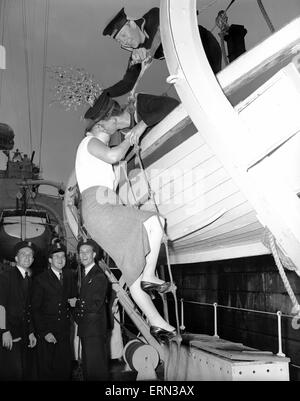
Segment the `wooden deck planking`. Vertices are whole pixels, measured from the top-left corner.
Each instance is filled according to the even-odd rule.
[[[188,206],[185,201],[181,206],[172,201],[188,188],[192,191],[194,187],[187,181],[172,193],[166,193],[167,197],[163,199],[163,204],[158,204],[160,213],[166,216],[168,225],[168,233],[171,240],[177,237],[172,234],[182,235],[183,225],[190,233],[199,227],[198,223],[218,212],[222,207],[225,212],[220,218],[200,230],[193,233],[183,241],[178,240],[173,242],[173,251],[182,253],[182,249],[186,251],[192,246],[196,252],[205,249],[206,253],[212,250],[222,249],[225,245],[237,247],[260,241],[262,230],[261,226],[257,221],[254,211],[232,181],[228,174],[203,140],[202,136],[198,133],[185,141],[185,146],[176,148],[149,166],[146,170],[148,174],[153,168],[156,174],[151,175],[151,188],[155,193],[163,190],[170,182],[172,178],[172,171],[183,171],[188,172],[192,170],[196,177],[200,177],[203,191],[198,196],[203,197],[204,207],[186,219],[186,210]],[[148,202],[141,208],[145,210],[153,210],[153,206]],[[191,199],[191,205],[198,199],[196,197]],[[194,186],[200,185],[197,181]],[[163,180],[159,180],[166,174]],[[163,169],[159,170],[162,165]],[[253,231],[253,223],[255,228]]]
[[[166,214],[183,207],[188,201],[195,202],[195,204],[204,203],[205,195],[216,187],[230,180],[230,179],[224,170],[219,168],[217,170],[213,171],[206,177],[201,180],[193,183],[192,181],[194,177],[188,175],[185,179],[181,177],[173,184],[169,182],[169,184],[159,186],[159,182],[156,182],[157,186],[151,186],[157,196],[155,197],[161,213]]]
[[[269,163],[272,167],[274,174],[280,173],[284,175],[286,182],[288,182],[293,191],[296,193],[300,192],[300,134],[299,132],[297,135],[292,138],[281,147],[269,157]],[[284,165],[284,169],[282,168]]]
[[[191,198],[189,202],[182,204],[180,208],[167,208],[164,204],[160,209],[162,214],[168,218],[171,225],[174,226],[180,222],[185,221],[195,215],[200,215],[206,211],[210,206],[217,204],[219,208],[216,210],[225,209],[226,212],[231,206],[231,202],[234,199],[228,199],[233,195],[237,193],[239,198],[238,202],[244,199],[241,194],[230,179],[215,186],[201,197],[197,197]],[[186,208],[186,212],[183,213],[184,208]]]
[[[250,241],[232,245],[233,246],[225,245],[207,248],[201,247],[197,247],[190,249],[185,250],[183,249],[169,248],[170,252],[170,261],[172,265],[183,264],[198,263],[231,259],[256,256],[269,254],[270,252],[262,243],[259,238],[255,239],[254,236]]]
[[[246,235],[249,233],[249,237],[252,237],[253,230],[260,229],[264,230],[261,225],[257,220],[253,221],[250,217],[249,219],[245,219],[243,223],[238,226],[234,227],[223,227],[215,232],[211,232],[211,234],[204,237],[199,236],[192,238],[190,242],[186,241],[179,243],[183,246],[190,246],[191,243],[195,244],[199,244],[219,243],[221,238],[225,240],[228,238],[232,238],[236,236],[241,234]]]
[[[216,235],[227,232],[234,228],[234,230],[251,222],[257,221],[256,217],[255,212],[251,207],[248,202],[243,202],[245,203],[240,204],[226,212],[221,218],[217,219],[210,224],[198,230],[193,232],[182,239],[182,243],[200,240],[203,240],[207,238],[207,236]]]
[[[244,237],[240,238],[236,241],[233,239],[219,241],[215,244],[200,243],[193,247],[181,247],[175,244],[169,247],[170,253],[171,263],[174,264],[180,263],[181,264],[230,259],[261,255],[265,255],[270,253],[269,249],[266,248],[261,241],[262,234],[261,230],[256,230],[251,233],[251,236],[248,235]]]
[[[150,179],[156,179],[160,175],[164,175],[165,178],[171,177],[169,180],[164,179],[164,184],[168,183],[173,177],[175,172],[176,173],[180,172],[182,176],[191,170],[198,169],[202,168],[203,170],[210,169],[205,164],[213,159],[213,171],[217,168],[222,168],[222,166],[212,153],[210,151],[206,144],[204,144],[195,151],[188,153],[177,162],[173,162],[173,164],[165,168],[165,160],[163,159],[161,160],[161,164],[163,167],[159,169],[154,167],[152,171],[152,166],[146,170],[147,174]]]
[[[210,225],[215,221],[220,225],[221,225],[227,214],[230,209],[234,209],[234,207],[240,205],[244,200],[240,197],[240,193],[236,193],[216,205],[212,205],[210,209],[205,211],[205,213],[199,212],[192,214],[183,220],[179,221],[173,226],[168,225],[168,232],[170,239],[174,240],[185,237],[190,234],[199,230],[199,231]]]
[[[258,230],[260,234],[263,229],[250,205],[234,183],[230,176],[205,141],[199,132],[192,135],[185,135],[184,131],[190,129],[189,119],[181,109],[182,115],[182,125],[177,117],[174,128],[170,122],[171,116],[169,116],[168,129],[161,134],[159,127],[148,133],[146,138],[142,142],[142,156],[150,160],[155,152],[160,155],[153,158],[154,162],[149,164],[146,171],[149,176],[151,188],[155,193],[160,213],[167,218],[168,232],[170,238],[183,247],[192,243],[197,247],[205,243],[212,247],[216,247],[225,241],[229,245],[239,244],[240,240],[244,243],[248,243],[251,238],[255,241],[259,241],[256,235]],[[168,142],[173,137],[181,137],[182,143],[168,151]],[[181,185],[175,185],[169,190],[172,180],[177,173],[183,181]],[[185,179],[191,171],[198,178],[195,182]],[[152,202],[146,202],[141,209],[148,210],[153,210]],[[183,196],[186,191],[191,193],[187,203]],[[201,190],[198,194],[195,190],[200,183]],[[174,201],[182,196],[182,203]],[[185,239],[179,240],[174,240],[183,235]],[[219,213],[219,218],[215,219],[212,218]],[[162,147],[167,151],[162,155]],[[177,111],[173,110],[172,114],[177,115]],[[206,219],[210,223],[205,225]],[[253,225],[258,228],[253,230]]]
[[[235,246],[242,243],[247,243],[256,240],[261,242],[264,230],[264,229],[259,222],[254,222],[249,224],[244,227],[234,230],[228,231],[227,233],[214,236],[202,241],[196,242],[193,241],[192,243],[181,246],[180,241],[176,241],[172,244],[173,249],[196,249],[198,248],[203,250],[209,248],[216,248],[225,246]]]
[[[206,186],[205,179],[208,179],[212,174],[217,173],[221,170],[223,171],[218,174],[225,174],[225,170],[220,165],[213,156],[201,161],[198,165],[188,171],[187,167],[183,168],[179,167],[172,170],[165,170],[153,178],[148,171],[147,178],[151,186],[151,188],[156,194],[157,203],[159,200],[159,195],[162,191],[164,201],[168,201],[175,196],[191,185],[191,178],[199,176],[199,181],[196,177],[196,185],[200,185],[202,187]],[[135,182],[137,178],[137,173],[132,181],[132,187],[136,193],[139,189],[139,182]],[[141,199],[148,188],[145,188],[143,192],[138,195]],[[147,202],[143,202],[146,204],[142,208],[148,208]],[[140,178],[144,184],[144,179],[140,175],[139,180]],[[192,177],[186,174],[192,172]],[[176,184],[173,183],[175,179]]]
[[[204,57],[203,48],[199,49],[199,36],[194,21],[194,7],[182,7],[182,2],[174,0],[171,7],[169,1],[163,9],[161,17],[166,21],[168,28],[162,31],[162,36],[169,70],[179,95],[194,123],[202,133],[206,141],[256,210],[262,224],[267,225],[272,233],[296,266],[300,266],[299,242],[300,234],[299,230],[300,208],[299,200],[290,189],[285,181],[281,179],[264,162],[261,169],[255,168],[248,170],[247,146],[240,132],[245,131],[245,126],[220,89]],[[275,53],[281,57],[285,45],[279,45],[278,35],[272,35],[272,41],[274,46],[270,46],[270,42],[260,47],[252,54],[253,62],[259,69],[264,70],[266,66],[258,65],[257,60],[257,53],[260,52],[263,61],[268,58],[267,64]],[[300,19],[299,18],[295,28],[289,33],[289,27],[283,29],[283,36],[287,41],[288,48],[297,34],[300,39],[299,32]],[[243,74],[239,74],[240,70],[240,64],[237,59],[236,63],[239,82]],[[176,51],[176,58],[171,54],[174,47]],[[295,53],[299,51],[299,47],[297,43]],[[193,63],[189,62],[192,53]],[[270,52],[270,58],[265,54]],[[248,62],[246,66],[249,73]],[[268,101],[265,106],[269,108]],[[289,104],[289,98],[285,99]],[[171,19],[172,24],[168,25]],[[188,42],[189,46],[184,45]],[[299,82],[299,73],[297,78]]]
[[[169,152],[167,153],[161,158],[150,165],[146,170],[151,169],[159,171],[159,172],[168,170],[169,169],[175,167],[179,164],[181,164],[183,159],[187,158],[188,156],[193,155],[193,160],[201,148],[205,145],[207,152],[210,156],[214,155],[205,142],[202,136],[198,133],[197,133],[191,137]]]
[[[177,178],[181,179],[188,173],[192,171],[196,174],[204,172],[199,177],[199,179],[222,167],[216,158],[208,150],[207,146],[203,145],[198,150],[188,154],[179,161],[165,169],[165,160],[161,159],[161,168],[152,166],[146,169],[146,175],[153,190],[158,191],[162,186],[167,185],[175,179]],[[140,174],[140,170],[136,170],[130,174],[134,180]]]

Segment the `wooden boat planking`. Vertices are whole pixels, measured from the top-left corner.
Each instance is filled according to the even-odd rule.
[[[211,260],[211,257],[219,259],[231,257],[228,249],[233,250],[232,257],[248,256],[270,252],[261,241],[264,231],[264,225],[257,217],[257,213],[237,183],[205,138],[203,130],[197,132],[197,128],[190,121],[183,103],[146,135],[141,144],[141,154],[152,189],[156,195],[160,212],[167,220],[167,228],[172,250],[171,261],[185,263],[197,260],[192,254],[198,255],[198,260]],[[255,80],[259,82],[266,70],[287,64],[299,51],[299,31],[300,21],[297,19],[228,66],[217,75],[218,83],[223,86],[224,93],[232,96],[244,86]],[[254,163],[266,157],[273,162],[274,173],[281,175],[278,166],[287,165],[284,179],[288,179],[293,191],[299,192],[300,184],[300,177],[295,166],[299,164],[293,144],[299,145],[299,119],[291,106],[284,111],[293,117],[289,129],[284,132],[278,128],[276,137],[274,129],[261,147],[261,137],[251,138],[253,152],[247,154],[247,159],[243,160],[243,168],[252,168]],[[250,127],[258,107],[248,114],[249,107],[270,89],[269,97],[272,97],[273,82],[289,82],[289,95],[293,92],[294,105],[299,105],[299,73],[296,68],[299,62],[295,59],[294,64],[290,64],[252,94],[236,105],[235,110]],[[170,183],[176,169],[184,171],[180,178],[192,171],[199,180],[192,183],[187,180],[168,196],[163,197],[164,202],[159,202],[159,195]],[[192,192],[200,182],[203,190],[189,200],[191,205],[197,201],[202,205],[193,213],[186,214],[188,203],[176,204],[171,199],[179,198],[187,188]],[[141,208],[146,210],[154,207],[149,200]],[[244,131],[240,136],[246,138],[249,132]],[[278,126],[279,117],[274,123],[272,129]],[[141,182],[136,173],[133,181]],[[130,161],[131,169],[138,166]],[[141,199],[145,198],[145,192],[139,194]],[[169,171],[170,180],[165,178]],[[268,113],[274,113],[271,107]],[[279,74],[288,76],[282,78]],[[134,155],[130,154],[128,160]]]

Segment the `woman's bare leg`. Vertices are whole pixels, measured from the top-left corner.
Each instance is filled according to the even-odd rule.
[[[162,238],[163,232],[162,227],[164,226],[165,222],[163,218],[159,216],[162,226],[160,224],[157,216],[153,216],[144,222],[144,226],[147,232],[150,246],[150,252],[146,258],[146,264],[142,276],[142,280],[159,284],[162,284],[164,281],[156,277],[155,273],[157,261],[161,245]]]
[[[148,319],[151,326],[156,326],[164,329],[170,331],[175,330],[175,328],[165,321],[159,313],[155,307],[149,295],[141,289],[140,282],[141,284],[142,275],[130,286],[130,292],[135,302],[145,315]]]

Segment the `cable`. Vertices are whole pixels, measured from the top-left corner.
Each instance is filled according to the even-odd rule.
[[[202,7],[202,8],[197,10],[198,14],[200,14],[204,12],[206,10],[212,6],[217,2],[220,0],[215,0],[213,1],[207,5]]]
[[[0,21],[2,25],[1,39],[0,43],[4,44],[5,23],[6,19],[5,17],[6,7],[6,0],[3,0],[1,8],[1,14],[0,12],[1,20],[2,21]],[[0,71],[0,104],[1,106],[2,94],[2,89],[3,75],[3,71]]]
[[[262,0],[257,0],[258,5],[265,20],[271,32],[274,33],[275,31],[275,29],[265,9],[262,3]]]
[[[272,253],[277,267],[282,280],[286,290],[289,296],[293,306],[293,310],[296,315],[300,314],[300,306],[288,280],[283,267],[279,256],[277,251],[276,246],[275,240],[271,232],[268,229],[268,233],[269,241]]]
[[[180,334],[180,330],[177,299],[176,295],[176,291],[177,287],[174,283],[171,268],[170,260],[169,256],[168,237],[166,233],[165,229],[159,217],[160,215],[158,207],[155,199],[155,195],[150,185],[149,181],[145,172],[143,164],[140,153],[140,146],[135,144],[134,149],[138,162],[140,168],[146,185],[148,189],[148,198],[152,200],[156,211],[158,220],[163,233],[163,238],[162,240],[164,244],[167,261],[168,272],[169,274],[171,285],[169,290],[172,294],[174,298],[175,312],[175,316],[178,335]]]
[[[48,41],[48,37],[49,15],[49,0],[46,0],[45,13],[45,21],[44,42],[44,48],[43,63],[42,84],[42,99],[41,112],[40,133],[39,157],[39,167],[41,170],[41,164],[42,146],[43,132],[44,118],[44,114],[45,92],[46,70],[47,57]]]
[[[30,150],[30,154],[32,154],[32,127],[31,112],[30,91],[30,81],[29,68],[28,47],[28,41],[27,22],[26,15],[25,0],[22,0],[22,8],[23,30],[24,42],[25,64],[26,73],[27,95],[28,117],[29,128]]]

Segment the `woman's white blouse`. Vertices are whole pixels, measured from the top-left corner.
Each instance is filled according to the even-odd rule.
[[[76,176],[79,188],[81,193],[86,189],[93,186],[104,186],[113,189],[114,185],[115,176],[112,165],[97,158],[89,153],[87,147],[90,140],[94,136],[89,135],[83,139],[79,145],[77,150],[75,166]]]

